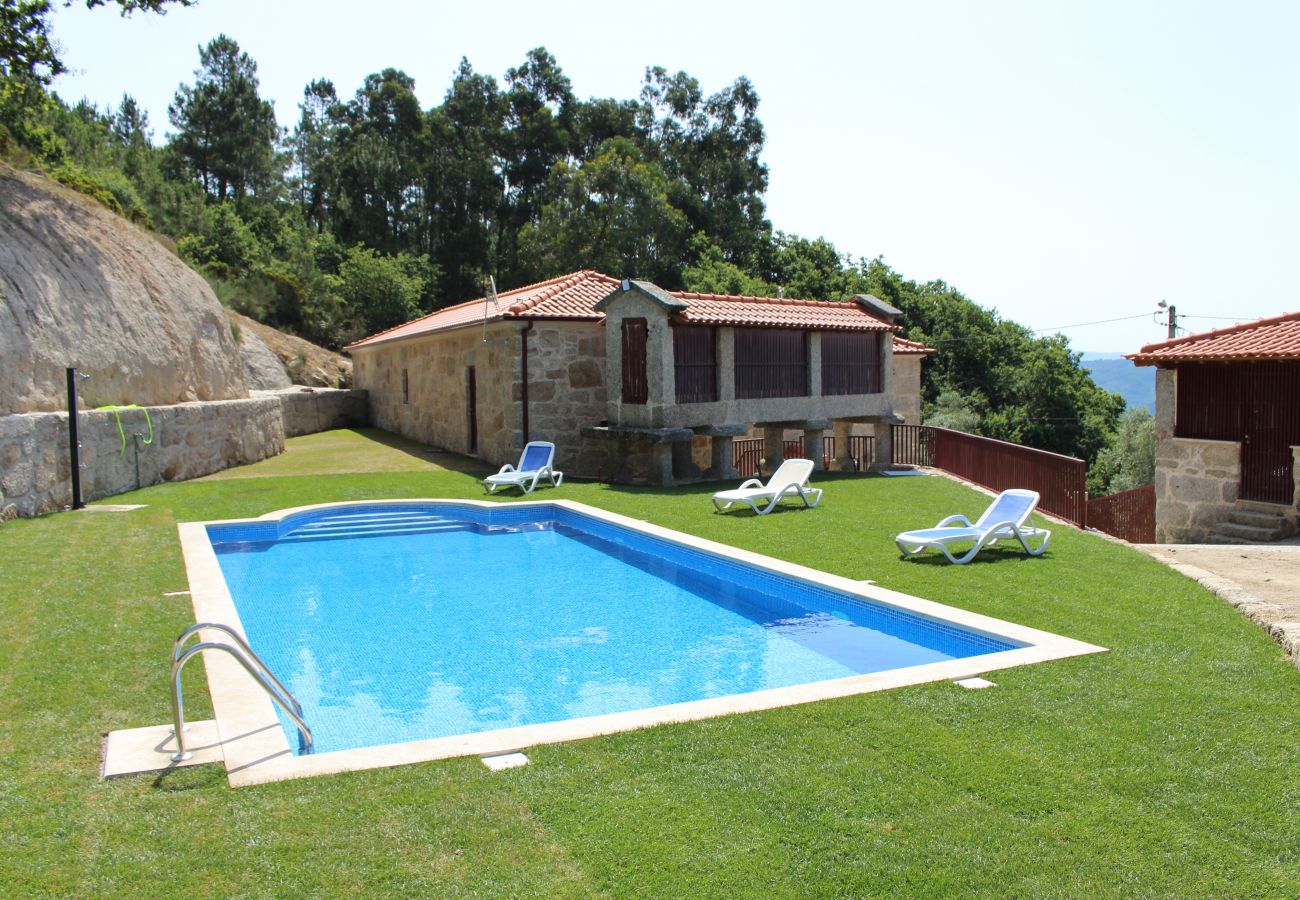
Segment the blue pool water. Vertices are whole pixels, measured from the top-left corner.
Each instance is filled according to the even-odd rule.
[[[276,522],[208,525],[209,534],[250,644],[302,703],[319,752],[486,731],[756,691],[1001,651],[1020,645],[813,585],[556,507],[482,509],[452,503],[317,510]],[[296,730],[285,721],[291,746],[297,747]]]

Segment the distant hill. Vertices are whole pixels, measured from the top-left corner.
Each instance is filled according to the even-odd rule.
[[[1089,370],[1094,381],[1104,389],[1123,396],[1129,408],[1145,407],[1150,412],[1155,412],[1155,367],[1138,367],[1120,354],[1104,353],[1083,353],[1082,366]]]

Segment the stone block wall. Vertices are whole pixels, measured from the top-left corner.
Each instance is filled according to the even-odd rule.
[[[357,386],[368,390],[372,422],[377,426],[438,447],[476,457],[493,466],[517,462],[525,440],[522,402],[524,397],[521,340],[528,340],[528,439],[552,441],[557,445],[556,467],[567,474],[596,476],[607,467],[609,450],[603,443],[582,440],[580,428],[598,423],[605,416],[605,334],[600,323],[583,321],[536,321],[530,328],[517,322],[490,324],[487,329],[467,328],[355,350],[354,373]],[[475,369],[477,448],[471,451],[469,441],[468,368]],[[407,395],[402,397],[402,371],[406,373]]]
[[[1203,440],[1158,436],[1156,454],[1155,491],[1156,495],[1156,541],[1162,543],[1197,543],[1206,541],[1218,523],[1226,520],[1237,498],[1240,479],[1239,446],[1236,442]]]
[[[598,477],[609,463],[607,441],[581,438],[581,427],[598,424],[604,417],[606,408],[605,363],[606,340],[603,326],[595,322],[538,322],[529,334],[529,439],[550,441],[556,444],[556,466],[567,474]]]
[[[354,384],[368,392],[370,420],[376,426],[440,448],[477,457],[493,465],[518,461],[523,437],[520,398],[520,324],[491,323],[486,329],[468,328],[354,350]],[[477,417],[477,448],[470,447],[469,368],[474,367]],[[407,382],[405,396],[402,387],[403,372]]]
[[[267,392],[253,392],[254,396],[272,396],[278,398],[282,407],[284,437],[288,438],[324,431],[365,425],[369,420],[367,393],[362,390],[294,387],[286,390]]]
[[[81,499],[90,501],[166,481],[189,480],[233,466],[255,462],[282,453],[288,436],[366,423],[366,403],[364,391],[317,389],[313,391],[260,392],[248,399],[186,403],[148,408],[148,420],[141,408],[118,411],[82,410],[79,418]],[[34,516],[62,509],[72,504],[71,469],[67,415],[64,411],[0,416],[0,516]]]
[[[120,411],[122,431],[119,435],[117,414],[107,411],[83,411],[79,416],[81,494],[84,501],[98,499],[164,481],[186,480],[275,455],[284,450],[284,432],[279,400],[263,397],[240,400],[197,402],[148,408],[153,433],[151,443],[143,409]],[[72,505],[72,494],[67,413],[35,413],[0,417],[0,483],[5,505],[14,505],[17,515],[30,516],[51,512]]]

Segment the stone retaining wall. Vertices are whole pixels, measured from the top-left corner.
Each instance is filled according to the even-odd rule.
[[[287,390],[264,392],[253,391],[253,396],[273,396],[279,398],[282,406],[284,438],[367,424],[368,420],[367,391],[336,389],[295,387]]]
[[[111,411],[90,410],[79,413],[81,493],[86,502],[161,482],[192,479],[232,466],[258,461],[282,453],[286,436],[365,423],[365,392],[317,389],[311,392],[260,392],[248,399],[188,403],[148,408],[148,421],[142,409]],[[0,518],[38,515],[69,507],[72,501],[67,413],[53,412],[0,416]]]
[[[1157,442],[1155,482],[1156,504],[1156,543],[1197,543],[1206,541],[1218,523],[1226,520],[1237,498],[1240,479],[1239,446],[1236,442],[1165,437],[1159,437]]]

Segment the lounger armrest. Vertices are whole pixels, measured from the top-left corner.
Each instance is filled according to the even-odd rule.
[[[939,528],[946,527],[959,522],[963,527],[971,527],[972,524],[966,516],[960,514],[956,514],[945,518],[938,523],[934,527]]]
[[[737,490],[743,490],[751,488],[758,488],[763,486],[763,484],[759,479],[751,478],[741,484]]]
[[[508,463],[504,464],[498,472],[497,475],[506,474],[515,471],[513,464]]]

